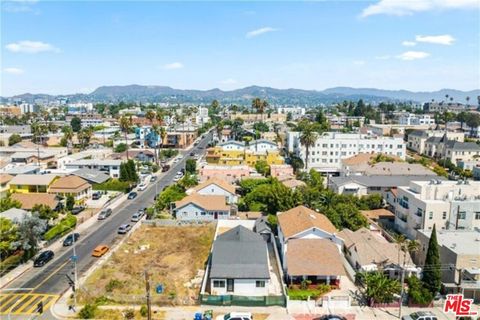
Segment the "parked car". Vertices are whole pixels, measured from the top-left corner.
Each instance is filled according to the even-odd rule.
[[[96,192],[92,194],[92,200],[99,200],[101,197],[101,193],[97,192]]]
[[[410,315],[406,315],[402,317],[402,320],[438,320],[437,316],[433,313],[430,311],[420,311],[412,313]]]
[[[110,248],[106,245],[99,245],[93,250],[92,255],[94,257],[100,257],[104,255],[109,249]]]
[[[119,227],[117,232],[119,233],[117,234],[125,234],[129,231],[130,231],[132,227],[131,226],[130,224],[124,224]]]
[[[72,208],[71,213],[74,215],[76,215],[83,211],[85,208],[82,206],[78,206],[80,207],[76,207]]]
[[[216,317],[216,320],[252,320],[253,318],[252,314],[249,312],[232,312],[224,315],[220,315]]]
[[[184,175],[183,173],[179,171],[175,176],[173,180],[175,182],[179,181],[183,176]]]
[[[314,320],[348,320],[345,317],[337,315],[333,315],[331,314],[329,315],[324,315],[319,318],[315,318]]]
[[[131,192],[129,193],[127,198],[130,200],[131,200],[137,197],[138,193],[137,195],[137,192]]]
[[[157,181],[157,177],[153,175],[150,177],[150,182],[154,182]]]
[[[111,208],[107,208],[107,209],[102,210],[98,216],[97,220],[104,220],[112,214],[112,210]]]
[[[54,256],[54,252],[50,250],[48,250],[40,253],[40,254],[34,261],[34,267],[41,267],[45,265],[48,261],[52,260]]]
[[[190,152],[189,156],[190,155],[192,157],[196,156],[195,155],[195,153],[194,152]]]
[[[131,219],[132,222],[136,222],[140,221],[144,214],[145,214],[143,210],[141,211],[137,211],[139,212],[134,213]]]
[[[170,165],[166,165],[168,164],[162,166],[162,172],[166,172],[170,169]]]
[[[74,233],[70,234],[65,238],[63,242],[63,246],[70,246],[74,244],[74,242],[77,242],[80,236],[80,234],[78,233]]]
[[[143,183],[141,184],[137,187],[138,192],[139,191],[144,191],[147,187],[147,185]]]

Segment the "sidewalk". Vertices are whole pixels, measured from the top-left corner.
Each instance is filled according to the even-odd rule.
[[[0,289],[2,289],[10,283],[22,275],[33,267],[33,261],[29,259],[29,261],[21,265],[12,270],[5,275],[0,278]],[[75,232],[81,233],[89,228],[97,222],[98,213],[96,213],[74,229]],[[59,251],[63,246],[63,237],[50,244],[46,246],[42,246],[40,250],[51,250],[55,252]],[[107,206],[113,210],[126,200],[128,195],[124,194],[119,197]]]

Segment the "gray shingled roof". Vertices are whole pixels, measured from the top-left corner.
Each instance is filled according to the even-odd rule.
[[[71,173],[74,175],[84,179],[88,181],[88,182],[97,183],[102,183],[110,179],[109,175],[101,171],[92,169],[80,169],[73,172]]]
[[[259,234],[264,233],[271,233],[271,229],[268,223],[267,217],[266,216],[262,216],[255,220],[254,229],[255,232]]]
[[[413,136],[424,137],[428,137],[428,135],[425,131],[421,130],[415,130],[409,133],[409,135]]]
[[[461,142],[453,140],[451,140],[447,142],[447,148],[451,149],[455,151],[478,151],[480,150],[480,146],[473,142]]]
[[[429,176],[407,175],[389,176],[381,175],[373,175],[371,176],[358,176],[336,177],[332,177],[331,180],[332,183],[338,186],[344,185],[350,183],[356,183],[368,187],[387,187],[408,186],[411,181],[428,181],[432,179],[432,178],[444,180],[445,179],[437,176],[427,175]]]
[[[215,279],[220,278],[253,279],[269,279],[268,260],[267,245],[263,238],[259,235],[242,226],[238,226],[218,236],[214,243],[212,254],[210,277]]]

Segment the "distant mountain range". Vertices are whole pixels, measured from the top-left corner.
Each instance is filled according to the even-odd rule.
[[[65,98],[70,102],[138,102],[191,103],[209,103],[215,99],[227,104],[249,104],[252,98],[257,97],[266,99],[272,104],[313,105],[324,103],[340,102],[344,100],[357,100],[362,99],[366,102],[377,103],[384,101],[402,101],[425,102],[433,100],[438,101],[446,100],[446,95],[453,97],[456,102],[465,103],[468,95],[471,104],[476,103],[480,90],[465,91],[446,89],[430,92],[415,92],[404,90],[387,90],[368,88],[335,87],[321,91],[294,89],[277,89],[268,87],[252,86],[229,91],[224,91],[219,89],[203,90],[188,90],[176,89],[166,86],[125,85],[127,86],[101,86],[89,94],[53,95],[28,93],[6,98],[0,98],[3,103],[20,100],[30,103],[41,100],[47,102]]]

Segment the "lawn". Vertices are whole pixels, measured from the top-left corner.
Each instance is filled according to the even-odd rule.
[[[144,271],[148,270],[150,277],[152,304],[157,305],[195,305],[200,290],[202,275],[210,250],[214,235],[215,228],[212,224],[207,226],[163,226],[159,227],[143,226],[134,232],[131,236],[101,267],[94,271],[81,288],[79,296],[82,303],[117,304],[145,304],[145,290]],[[161,295],[154,292],[158,284],[162,284],[164,291]]]

